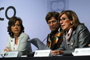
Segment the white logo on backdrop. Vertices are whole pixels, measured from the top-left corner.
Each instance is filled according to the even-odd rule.
[[[66,10],[69,9],[69,1],[67,0],[48,0],[47,3],[47,10],[48,12],[53,11],[59,12],[59,14],[62,10]]]

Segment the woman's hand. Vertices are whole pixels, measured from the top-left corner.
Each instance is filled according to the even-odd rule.
[[[52,55],[55,55],[64,54],[64,51],[58,50],[54,51],[51,51]]]
[[[90,47],[90,44],[87,45]]]
[[[6,51],[12,51],[8,48],[10,47],[7,47],[3,50]]]

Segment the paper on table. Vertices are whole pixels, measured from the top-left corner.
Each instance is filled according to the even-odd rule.
[[[73,56],[88,56],[89,55],[90,57],[90,48],[76,48],[74,52],[72,52]]]

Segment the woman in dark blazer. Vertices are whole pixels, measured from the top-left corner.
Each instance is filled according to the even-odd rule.
[[[47,46],[52,50],[53,50],[57,49],[60,45],[63,39],[63,35],[62,30],[60,24],[58,20],[59,13],[54,11],[55,12],[49,12],[46,16],[45,18],[48,25],[51,31],[48,35],[47,38]]]
[[[72,54],[72,52],[73,52],[75,48],[79,48],[88,47],[89,39],[90,35],[89,37],[89,32],[86,26],[85,25],[80,23],[78,17],[75,12],[70,10],[65,10],[67,11],[63,11],[59,14],[59,18],[61,26],[64,32],[63,37],[63,41],[59,48],[55,51],[52,51],[52,55],[63,54]]]

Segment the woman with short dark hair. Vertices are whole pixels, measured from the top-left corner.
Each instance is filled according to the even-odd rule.
[[[9,36],[7,41],[6,48],[5,47],[4,51],[1,52],[1,54],[4,58],[4,54],[9,51],[19,51],[21,55],[26,55],[30,53],[31,52],[32,52],[30,44],[28,41],[29,37],[25,32],[24,34],[24,28],[22,22],[23,21],[19,18],[17,17],[13,17],[9,20],[8,24],[8,28],[7,28],[10,36]]]
[[[59,20],[58,19],[59,13],[54,11],[55,12],[51,12],[47,13],[46,17],[45,18],[48,25],[51,31],[48,35],[47,38],[47,45],[51,50],[55,50],[56,49],[60,47],[58,46],[60,46],[63,39],[62,38],[63,35],[62,30],[60,26]]]

